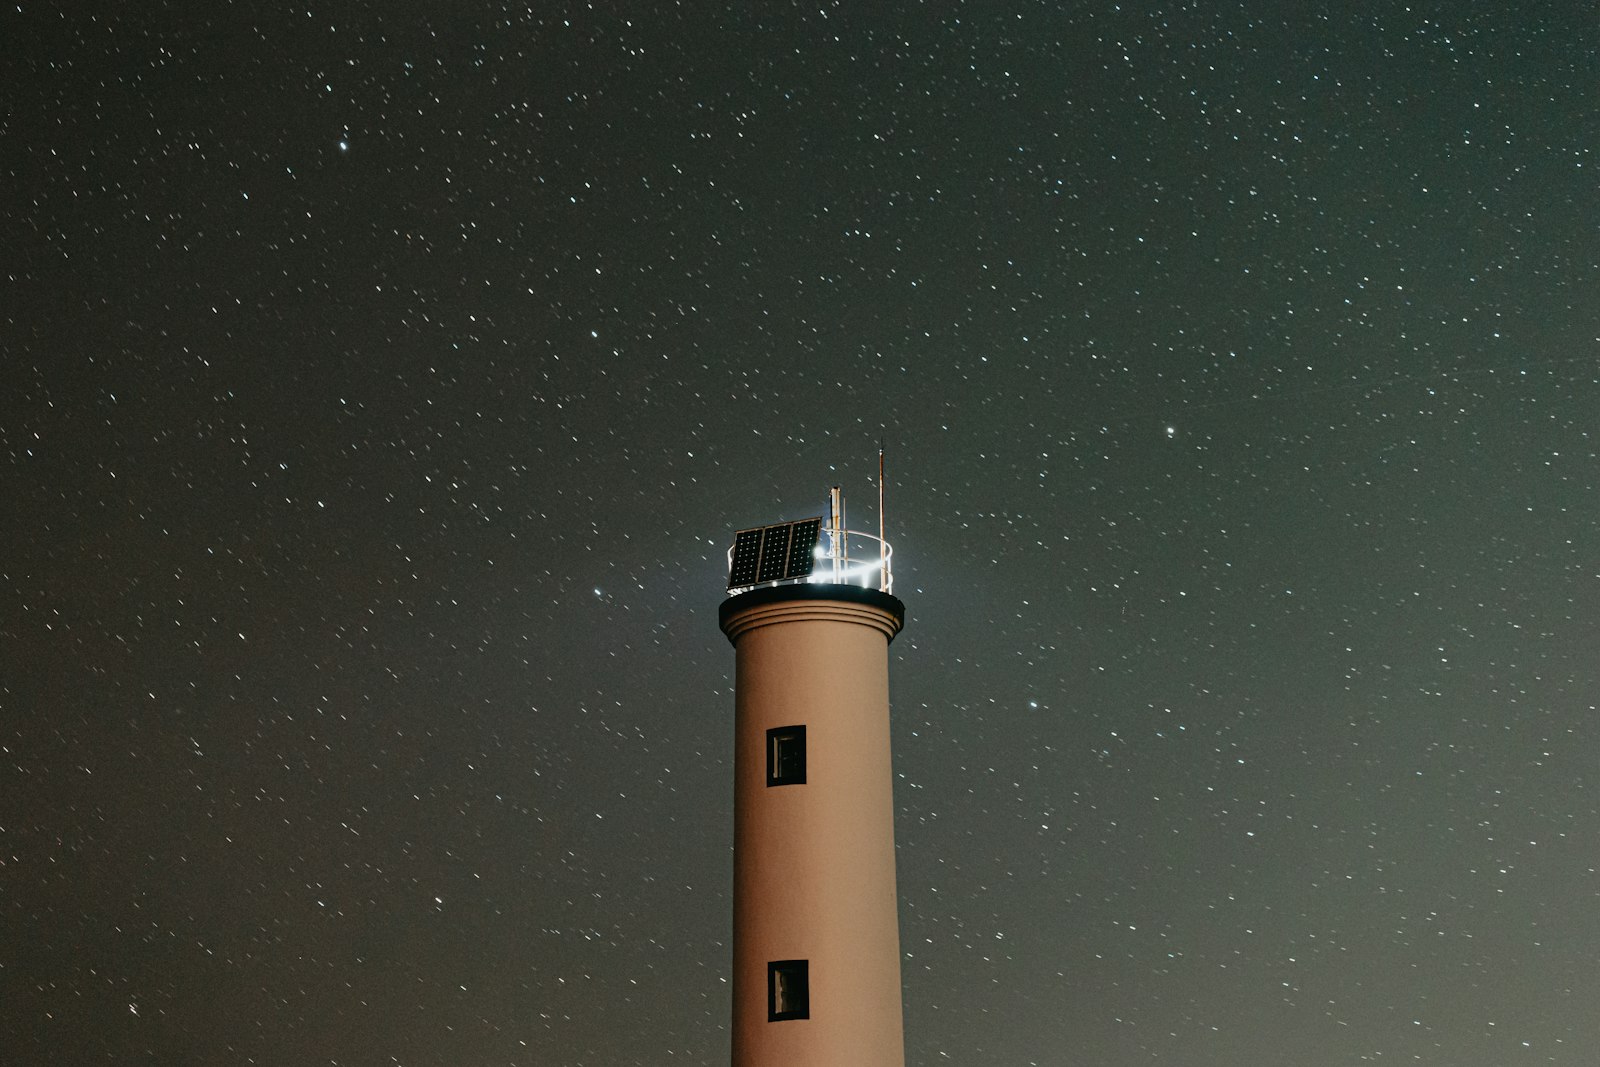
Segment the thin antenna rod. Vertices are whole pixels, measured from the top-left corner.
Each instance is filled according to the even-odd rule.
[[[878,494],[880,569],[880,591],[887,592],[888,582],[888,572],[885,535],[884,489],[884,447],[880,436],[878,455],[879,462],[878,479]]]
[[[830,488],[830,551],[833,581],[840,582],[841,558],[845,556],[843,541],[844,537],[844,524],[842,488],[836,485]]]

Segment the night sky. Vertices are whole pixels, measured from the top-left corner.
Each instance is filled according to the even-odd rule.
[[[7,1064],[451,1066],[726,1064],[730,989],[733,651],[716,626],[733,530],[822,512],[829,484],[845,486],[854,527],[873,529],[878,441],[887,449],[888,530],[909,625],[891,648],[906,1044],[911,1065],[1593,1065],[1600,1042],[1600,538],[1600,20],[1591,3],[544,3],[151,3],[8,6],[0,16],[0,740],[0,1047]]]

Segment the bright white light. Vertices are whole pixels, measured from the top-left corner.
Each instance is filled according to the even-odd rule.
[[[831,572],[812,573],[811,582],[821,584],[842,584],[870,576],[876,576],[881,572],[878,562],[874,562],[851,567],[842,568],[836,576]]]

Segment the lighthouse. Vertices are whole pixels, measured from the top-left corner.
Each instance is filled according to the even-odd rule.
[[[735,808],[732,1067],[904,1067],[904,1052],[895,866],[887,647],[904,625],[905,607],[892,593],[891,554],[880,525],[878,537],[845,529],[843,494],[833,489],[829,515],[739,531],[729,555],[729,596],[720,607],[719,623],[735,649]]]

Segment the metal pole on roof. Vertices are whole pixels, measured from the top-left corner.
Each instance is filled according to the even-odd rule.
[[[839,583],[844,544],[843,494],[840,486],[831,486],[830,495],[831,522],[830,529],[830,554],[832,561],[832,578],[835,583]]]
[[[880,591],[887,592],[888,578],[885,513],[884,508],[885,491],[884,482],[884,449],[881,439],[878,454],[879,463],[878,476],[878,498],[880,577]]]

